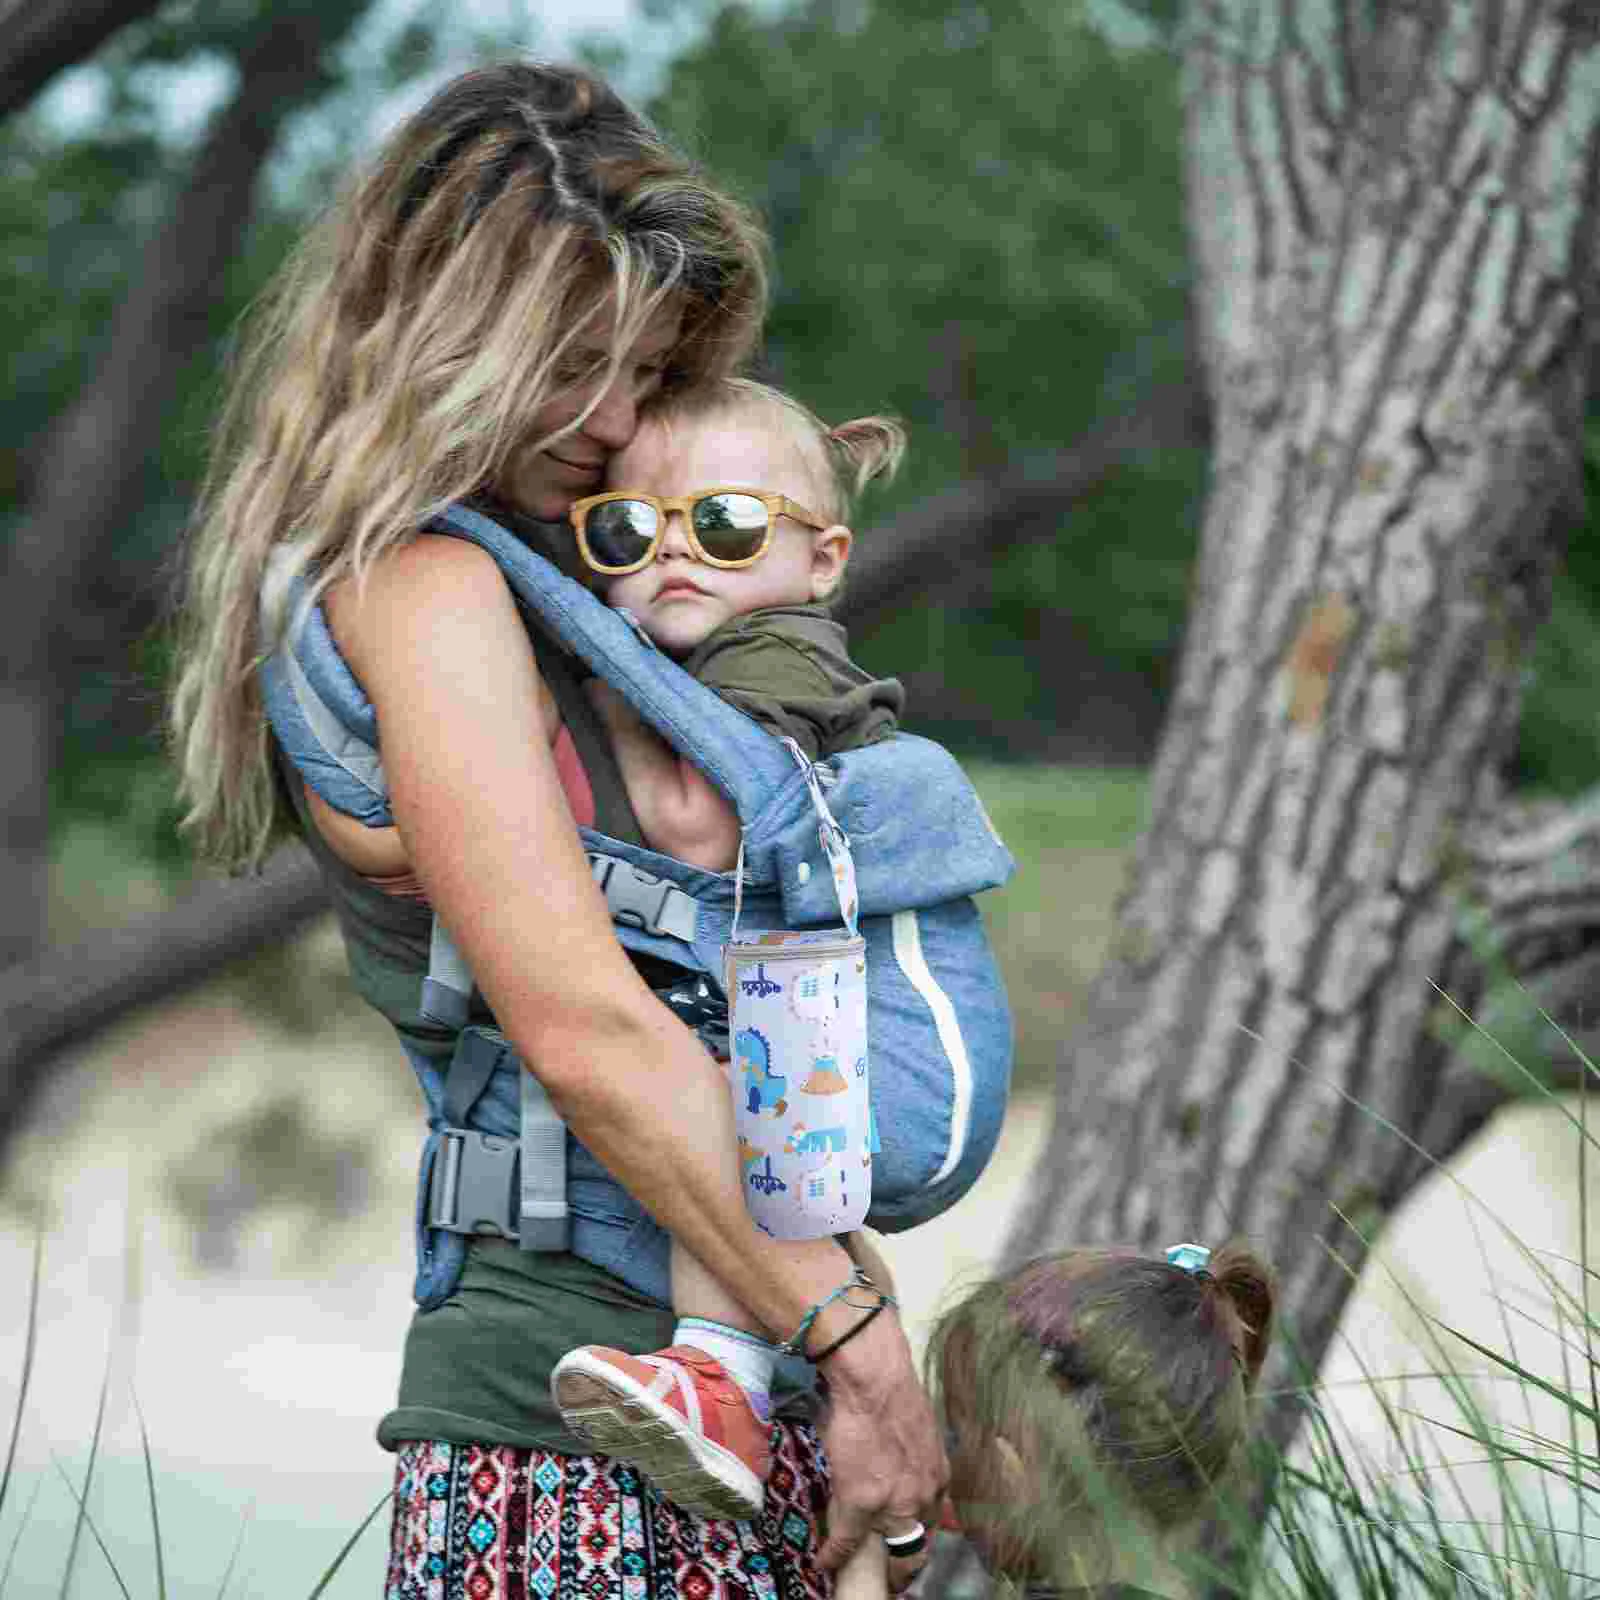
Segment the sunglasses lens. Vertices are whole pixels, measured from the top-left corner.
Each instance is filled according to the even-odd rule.
[[[712,560],[733,561],[747,559],[761,548],[767,530],[767,513],[765,503],[756,496],[734,492],[722,492],[701,497],[693,506],[693,522],[695,534],[703,550]]]
[[[585,536],[593,562],[602,569],[620,569],[633,566],[644,558],[656,533],[658,513],[646,501],[620,499],[603,503],[590,509],[585,522]]]

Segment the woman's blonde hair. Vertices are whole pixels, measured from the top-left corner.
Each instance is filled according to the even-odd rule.
[[[405,123],[294,253],[256,314],[236,369],[190,546],[170,718],[190,829],[206,852],[233,867],[259,862],[285,820],[253,669],[282,617],[261,618],[260,593],[269,553],[287,545],[293,569],[311,575],[314,596],[404,541],[445,505],[493,486],[541,406],[573,386],[572,358],[604,342],[594,404],[645,326],[664,308],[682,309],[681,338],[668,356],[663,383],[668,390],[730,375],[750,356],[766,309],[765,236],[750,212],[715,188],[600,81],[578,70],[511,62],[457,77]],[[585,419],[531,445],[542,449]]]
[[[931,1334],[926,1360],[928,1379],[950,1431],[951,1495],[964,1528],[979,1542],[991,1571],[1020,1583],[1041,1579],[1064,1589],[1119,1576],[1117,1566],[1161,1566],[1167,1537],[1193,1523],[1227,1475],[1248,1430],[1248,1402],[1269,1346],[1275,1309],[1271,1273],[1243,1247],[1227,1246],[1199,1274],[1128,1250],[1078,1249],[1032,1261],[1006,1277],[982,1283],[942,1316]],[[1007,1451],[1027,1482],[1006,1478]],[[1162,1548],[1129,1549],[1143,1538]]]
[[[847,522],[862,490],[876,478],[893,479],[907,447],[904,425],[894,417],[874,415],[830,425],[791,395],[768,384],[735,375],[669,397],[652,411],[651,423],[669,428],[679,420],[690,422],[725,417],[769,423],[786,431],[805,461],[819,501],[809,508],[831,522]]]

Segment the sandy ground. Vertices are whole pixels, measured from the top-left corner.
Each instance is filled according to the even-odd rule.
[[[32,1207],[44,1218],[36,1361],[18,1440],[18,1473],[0,1517],[0,1573],[12,1561],[6,1597],[57,1594],[75,1505],[63,1474],[81,1483],[104,1379],[107,1401],[92,1515],[132,1592],[154,1592],[154,1561],[135,1396],[147,1424],[170,1596],[213,1595],[238,1543],[230,1597],[305,1595],[387,1487],[389,1460],[372,1441],[373,1424],[392,1398],[408,1304],[415,1093],[383,1025],[337,995],[338,951],[325,929],[283,957],[242,1007],[238,988],[224,983],[109,1035],[64,1072],[12,1165],[0,1210],[0,1425],[8,1434],[24,1360]],[[1577,1138],[1556,1110],[1523,1107],[1510,1112],[1396,1218],[1381,1260],[1362,1281],[1324,1375],[1345,1422],[1370,1439],[1379,1417],[1360,1374],[1416,1370],[1417,1303],[1479,1337],[1498,1338],[1512,1305],[1523,1358],[1558,1370],[1560,1341],[1540,1329],[1538,1265],[1566,1273],[1579,1250]],[[1048,1129],[1049,1105],[1037,1092],[1017,1097],[998,1154],[976,1190],[942,1220],[884,1242],[899,1281],[908,1331],[919,1345],[941,1300],[990,1261]],[[326,1594],[371,1596],[380,1582],[384,1528],[379,1518]],[[101,1554],[86,1537],[72,1593],[93,1597],[117,1592]]]

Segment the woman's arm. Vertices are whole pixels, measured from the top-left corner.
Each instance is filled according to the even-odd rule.
[[[708,1150],[703,1136],[727,1094],[726,1080],[699,1043],[643,985],[615,937],[561,792],[549,744],[540,734],[539,675],[509,589],[487,554],[449,537],[424,536],[377,562],[360,593],[348,582],[328,599],[338,644],[377,709],[394,812],[418,876],[461,949],[503,1028],[579,1139],[767,1328],[788,1330],[838,1285],[847,1264],[830,1240],[780,1244],[758,1234],[748,1215],[727,1152]],[[881,1314],[825,1363],[832,1405],[823,1430],[835,1479],[825,1565],[844,1560],[872,1527],[934,1519],[947,1474],[942,1444],[897,1317]],[[840,1301],[820,1315],[808,1343],[819,1350],[845,1333],[861,1315]]]
[[[735,865],[741,832],[736,809],[692,763],[679,756],[669,744],[639,718],[625,699],[602,679],[590,679],[584,688],[606,726],[632,806],[648,844],[654,849],[710,871],[727,871]]]

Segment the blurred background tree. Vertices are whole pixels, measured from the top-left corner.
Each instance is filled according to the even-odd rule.
[[[809,0],[757,7],[660,0],[588,52],[715,172],[760,206],[775,237],[776,293],[766,357],[771,372],[829,417],[893,408],[912,423],[913,448],[902,480],[869,500],[847,603],[862,659],[908,679],[912,723],[968,752],[1009,759],[1142,764],[1152,748],[1179,643],[1206,468],[1204,400],[1191,355],[1190,280],[1183,225],[1176,7],[1100,0]],[[527,14],[486,0],[443,17],[405,0],[232,0],[226,5],[38,7],[0,50],[0,88],[16,84],[0,140],[0,310],[8,368],[0,442],[0,543],[7,722],[0,938],[13,969],[0,983],[0,1108],[19,1101],[22,1066],[136,1001],[170,990],[308,916],[320,902],[312,879],[286,862],[267,898],[200,889],[182,926],[106,928],[66,958],[44,886],[52,853],[86,830],[180,882],[187,870],[159,741],[161,608],[204,459],[231,327],[373,128],[474,56],[545,44]],[[1600,543],[1585,529],[1533,653],[1517,771],[1525,785],[1572,793],[1600,766],[1590,685],[1600,664]],[[86,48],[68,88],[15,108]],[[1600,460],[1600,428],[1591,418],[1587,472]]]
[[[652,115],[762,209],[773,230],[777,276],[767,360],[772,373],[830,417],[890,407],[911,421],[914,445],[903,479],[869,506],[867,520],[886,523],[960,485],[1002,478],[1048,480],[1059,452],[1164,385],[1192,387],[1175,52],[1157,27],[1115,44],[1085,5],[1026,0],[962,5],[946,0],[813,0],[784,8],[657,6],[659,27],[688,42],[657,76]],[[0,152],[0,301],[8,365],[0,448],[0,539],[10,555],[47,490],[90,512],[87,485],[41,482],[52,433],[100,388],[118,309],[157,290],[142,252],[177,211],[203,150],[204,128],[172,113],[172,95],[207,67],[218,82],[219,120],[264,70],[264,40],[298,41],[297,89],[280,80],[249,115],[262,147],[234,184],[247,198],[182,336],[127,418],[151,442],[117,441],[129,491],[67,604],[57,596],[63,741],[50,777],[55,830],[85,816],[112,823],[157,856],[177,851],[153,736],[162,647],[155,626],[174,548],[201,472],[227,333],[384,104],[419,93],[444,60],[528,43],[507,17],[446,26],[364,0],[303,8],[275,0],[206,7],[170,1],[113,35],[94,58],[98,110],[68,120],[54,107],[11,116]],[[952,553],[925,575],[929,604],[875,609],[860,649],[870,664],[911,677],[913,719],[965,748],[1008,756],[1142,761],[1150,751],[1181,628],[1204,474],[1203,438],[1191,419],[1154,435],[1044,527],[949,530]],[[1527,781],[1570,791],[1595,769],[1600,740],[1586,690],[1600,659],[1600,558],[1579,539],[1536,657],[1520,762]],[[627,52],[611,40],[594,54],[627,81]]]
[[[910,680],[912,722],[971,754],[1141,764],[1152,748],[1181,633],[1207,463],[1203,403],[1193,361],[1175,20],[1179,7],[1108,8],[1081,0],[810,0],[763,6],[656,3],[636,31],[590,51],[624,85],[644,84],[652,115],[765,213],[775,238],[776,294],[766,359],[772,374],[832,418],[892,407],[913,424],[906,475],[869,504],[849,601],[862,659]],[[126,26],[44,52],[51,72],[95,46],[76,87],[93,107],[69,116],[59,94],[12,111],[0,147],[0,307],[8,364],[0,454],[5,839],[0,928],[12,969],[0,982],[0,1086],[64,1036],[268,938],[317,907],[316,887],[290,869],[272,918],[246,895],[232,923],[208,890],[158,930],[109,928],[64,964],[52,945],[44,873],[74,828],[99,828],[129,857],[185,870],[159,738],[162,602],[203,461],[231,326],[372,128],[469,58],[539,42],[526,16],[470,6],[448,19],[387,0],[172,0],[96,11]],[[1600,661],[1600,547],[1589,524],[1577,538],[1532,658],[1516,775],[1527,788],[1575,792],[1600,768],[1600,733],[1589,689]],[[0,83],[41,85],[0,49]],[[1586,474],[1600,461],[1600,426],[1590,414]],[[0,1130],[20,1099],[0,1094]]]
[[[893,408],[913,425],[907,472],[868,502],[848,602],[862,661],[909,680],[912,724],[970,753],[1021,761],[1145,764],[1172,688],[1200,529],[1209,440],[1192,330],[1176,4],[1130,8],[1081,0],[801,0],[758,6],[659,2],[590,55],[769,220],[777,265],[767,369],[830,419]],[[46,20],[62,6],[0,1],[0,111],[0,310],[8,368],[0,442],[0,658],[5,660],[0,779],[8,873],[1,884],[0,1145],[49,1046],[273,938],[321,904],[315,883],[289,866],[269,899],[196,889],[153,923],[92,930],[70,959],[38,885],[75,831],[97,830],[123,859],[186,875],[159,737],[163,597],[205,455],[231,328],[342,168],[372,142],[374,127],[473,56],[544,44],[527,18],[483,4],[440,10],[382,0],[234,0],[77,8],[126,25],[55,49],[51,73],[95,50],[76,82],[78,112],[9,59],[20,11]],[[1520,791],[1566,796],[1595,783],[1600,747],[1592,685],[1600,668],[1600,552],[1593,492],[1529,658],[1520,741],[1504,762]],[[1591,385],[1583,470],[1591,492],[1600,469],[1600,393]],[[1365,1215],[1390,1204],[1407,1171],[1341,1196]],[[1033,1217],[1037,1238],[1060,1235],[1056,1194]],[[1103,1222],[1137,1232],[1132,1203]],[[1184,1109],[1183,1138],[1201,1124],[1201,1107]]]
[[[773,228],[777,291],[767,348],[772,372],[832,419],[889,407],[912,424],[912,453],[886,510],[927,502],[951,485],[1036,465],[1039,480],[1053,476],[1049,455],[1088,433],[1099,419],[1131,411],[1152,387],[1188,383],[1187,274],[1182,218],[1176,58],[1167,48],[1119,49],[1090,23],[1082,6],[1035,0],[960,5],[928,0],[812,0],[768,18],[734,6],[714,14],[704,39],[679,57],[653,109],[660,120],[756,202]],[[1165,450],[1147,452],[996,558],[987,528],[953,528],[932,601],[877,620],[860,647],[869,664],[908,676],[912,720],[967,748],[1004,756],[1141,761],[1152,743],[1181,616],[1203,470],[1199,441],[1176,429]]]

